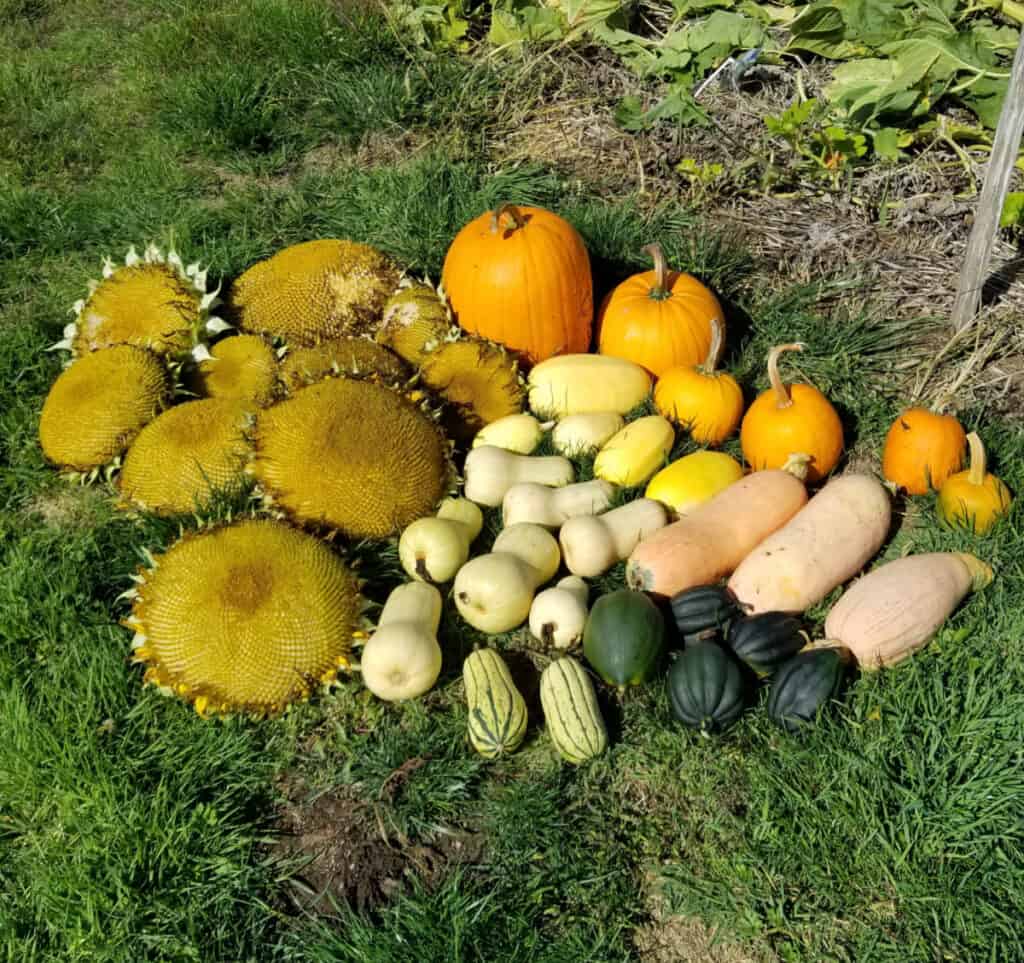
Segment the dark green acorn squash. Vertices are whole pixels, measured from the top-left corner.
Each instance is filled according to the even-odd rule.
[[[725,729],[735,721],[743,711],[745,700],[745,687],[742,671],[730,654],[716,643],[709,641],[698,641],[687,646],[669,669],[667,687],[671,710],[676,718],[688,726],[698,729],[704,734]]]
[[[626,686],[639,684],[650,678],[657,669],[663,646],[665,626],[662,616],[654,602],[644,593],[623,589],[604,595],[595,602],[588,616],[583,635],[583,650],[585,658],[604,681],[623,690]]]
[[[780,612],[766,612],[737,619],[731,623],[726,642],[735,655],[759,675],[769,675],[780,665],[805,647],[810,640],[803,631],[801,621],[792,615]]]
[[[783,664],[776,672],[772,682],[766,709],[771,719],[788,731],[797,731],[803,724],[814,721],[820,709],[837,695],[849,658],[847,653],[840,648],[825,647],[802,652]]]
[[[677,592],[669,601],[674,621],[681,634],[685,637],[718,631],[723,631],[728,622],[741,614],[741,608],[734,594],[727,587],[709,586],[700,586]]]

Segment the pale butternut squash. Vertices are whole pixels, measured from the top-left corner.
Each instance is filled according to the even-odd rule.
[[[505,528],[496,539],[491,553],[472,559],[461,568],[455,578],[453,592],[458,610],[467,623],[485,633],[494,634],[510,630],[527,620],[536,589],[552,578],[558,569],[561,560],[558,542],[544,527],[521,522]]]
[[[614,412],[624,416],[639,405],[651,394],[651,378],[643,368],[628,360],[597,354],[568,354],[550,358],[533,367],[528,378],[529,408],[536,414],[546,417],[559,417],[567,415],[602,412]]]
[[[634,487],[645,482],[665,465],[674,442],[674,430],[670,422],[659,414],[640,418],[628,424],[618,432],[601,448],[594,462],[594,474],[598,477],[624,487]]]
[[[599,516],[580,516],[568,520],[561,528],[559,539],[566,567],[572,574],[586,577],[596,577],[629,556],[639,542],[667,524],[669,515],[664,505],[651,499],[640,498]]]
[[[992,580],[992,568],[971,555],[962,553],[927,553],[908,556],[883,564],[852,584],[831,610],[825,622],[826,644],[839,643],[852,651],[862,669],[869,670],[896,664],[920,649],[929,641],[969,592],[980,590]]]
[[[552,529],[560,528],[568,519],[582,515],[596,515],[608,508],[616,491],[615,486],[603,480],[597,479],[591,481],[572,484],[555,489],[533,483],[524,483],[515,485],[507,491],[502,503],[503,521],[506,526],[523,522],[528,522]]]
[[[479,505],[493,507],[500,506],[506,493],[513,485],[529,482],[550,487],[558,487],[570,484],[574,479],[574,470],[571,462],[563,456],[548,456],[534,457],[515,454],[494,446],[485,445],[471,450],[466,458],[464,468],[464,496]]]
[[[727,584],[750,614],[772,611],[799,613],[825,598],[830,592],[860,571],[882,546],[891,525],[891,498],[885,487],[872,476],[861,474],[848,474],[832,480],[785,524],[759,544],[738,566]]]
[[[380,614],[377,630],[368,639],[362,651],[359,667],[364,684],[377,697],[386,701],[398,701],[414,698],[428,691],[436,683],[442,664],[442,654],[436,638],[442,610],[442,600],[437,588],[422,582],[412,582],[399,586],[391,592]]]
[[[480,533],[483,522],[482,512],[476,504],[464,498],[448,498],[443,501],[435,517],[416,520],[405,529],[399,540],[399,557],[404,570],[411,578],[438,583],[448,582],[468,559],[471,543]]]
[[[554,427],[551,437],[553,446],[558,453],[569,456],[579,456],[598,450],[626,424],[623,417],[615,412],[599,412],[595,413],[571,415],[561,419]]]
[[[473,448],[490,445],[518,454],[531,455],[539,445],[546,430],[551,427],[550,423],[542,424],[533,416],[527,413],[522,413],[502,417],[484,426],[475,436],[472,443]]]
[[[667,597],[688,588],[712,584],[731,573],[758,544],[792,518],[807,501],[806,489],[798,475],[806,471],[806,459],[793,459],[788,470],[769,470],[752,473],[731,485],[688,515],[642,540],[631,553],[626,571],[627,584],[632,588]]]

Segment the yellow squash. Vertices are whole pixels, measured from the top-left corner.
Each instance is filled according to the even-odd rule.
[[[680,458],[657,473],[651,480],[645,493],[646,497],[660,502],[672,509],[681,518],[743,476],[743,469],[737,461],[724,453],[711,451],[698,451]]]
[[[674,430],[670,422],[660,415],[650,415],[628,424],[611,438],[598,453],[594,463],[594,474],[599,478],[624,487],[633,487],[645,482],[664,465],[674,443]]]

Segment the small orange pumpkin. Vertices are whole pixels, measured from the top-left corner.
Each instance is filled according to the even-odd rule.
[[[966,435],[958,420],[951,415],[943,415],[918,407],[912,407],[900,414],[890,428],[884,444],[882,466],[883,475],[888,481],[914,495],[924,495],[932,488],[939,490],[947,478],[962,467]]]
[[[760,394],[748,410],[742,421],[740,439],[744,457],[754,470],[781,468],[792,454],[803,453],[811,457],[807,473],[808,484],[819,481],[829,474],[840,460],[844,442],[843,428],[835,408],[818,389],[806,384],[784,385],[778,371],[779,357],[787,351],[803,351],[804,344],[794,343],[775,346],[769,353],[767,365],[771,387]]]
[[[593,317],[593,294],[589,258],[581,237],[566,220],[541,208],[506,204],[471,221],[456,235],[445,257],[441,282],[457,322],[464,330],[501,344],[518,353],[527,364],[535,364],[557,354],[583,353],[589,350]]]
[[[605,299],[598,312],[599,353],[631,360],[645,368],[656,377],[676,366],[695,366],[705,361],[711,342],[711,319],[724,326],[724,317],[720,304],[711,291],[692,276],[679,272],[669,272],[662,250],[657,243],[643,248],[654,259],[654,270],[637,274],[620,283]]]
[[[979,534],[987,532],[997,520],[1009,510],[1012,500],[1009,490],[1002,480],[987,471],[986,452],[979,436],[973,432],[966,436],[970,454],[969,470],[952,475],[941,485],[937,505],[940,517],[949,524],[963,526]]]
[[[654,392],[654,402],[661,415],[677,422],[689,431],[694,440],[704,445],[717,445],[729,437],[739,425],[743,412],[743,392],[731,374],[715,371],[724,345],[723,324],[716,318],[711,318],[712,338],[706,360],[699,366],[679,366],[668,369],[658,380]]]

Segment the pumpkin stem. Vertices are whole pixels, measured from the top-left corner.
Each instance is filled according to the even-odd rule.
[[[668,284],[668,269],[666,260],[660,244],[655,242],[645,246],[643,252],[649,254],[653,260],[656,280],[654,286],[650,290],[650,297],[654,300],[664,300],[671,296]]]
[[[771,385],[775,392],[777,401],[777,408],[782,409],[792,406],[792,399],[788,387],[783,383],[779,374],[778,365],[780,356],[787,351],[803,351],[805,344],[797,342],[788,344],[779,345],[772,348],[768,356],[767,363],[768,372]]]
[[[986,477],[987,465],[987,458],[983,443],[977,433],[972,432],[967,435],[970,457],[968,477],[969,483],[974,486],[982,486]]]
[[[786,471],[803,482],[806,478],[808,473],[808,467],[813,458],[809,455],[804,453],[791,453],[780,470]]]
[[[724,333],[722,324],[718,318],[712,317],[709,322],[711,329],[711,340],[709,350],[700,371],[706,375],[713,375],[720,360],[721,354],[724,348]]]
[[[513,224],[513,229],[518,229],[523,227],[526,223],[526,219],[516,205],[509,203],[505,203],[496,208],[492,214],[491,225],[491,232],[495,233],[499,230],[502,217],[506,215],[510,218]]]
[[[992,582],[994,576],[992,568],[971,554],[965,553],[954,553],[959,560],[964,564],[972,578],[971,591],[979,591]]]

